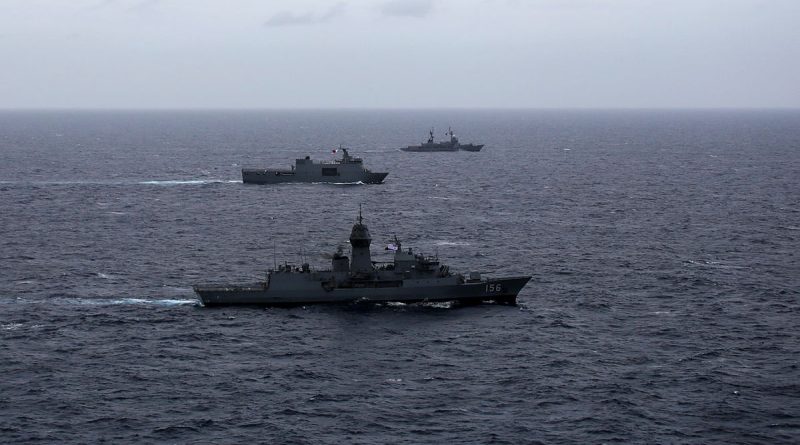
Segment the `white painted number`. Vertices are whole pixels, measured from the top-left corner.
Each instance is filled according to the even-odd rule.
[[[486,285],[486,292],[490,293],[494,292],[498,293],[502,291],[502,285],[499,283],[490,283]]]

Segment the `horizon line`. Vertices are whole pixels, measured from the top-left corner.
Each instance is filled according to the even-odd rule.
[[[339,107],[6,107],[0,106],[0,112],[46,112],[63,111],[86,112],[130,112],[134,111],[149,112],[192,112],[225,111],[281,111],[285,112],[296,111],[796,111],[800,110],[800,106],[703,106],[663,107],[659,106],[645,107],[501,107]]]

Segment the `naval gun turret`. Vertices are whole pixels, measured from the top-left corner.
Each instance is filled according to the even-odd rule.
[[[337,273],[350,273],[350,267],[349,258],[345,255],[344,255],[342,246],[340,245],[337,250],[332,257],[332,272]]]

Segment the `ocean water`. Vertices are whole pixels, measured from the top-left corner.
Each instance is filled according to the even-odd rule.
[[[800,111],[457,111],[0,112],[0,442],[8,443],[284,443],[288,444],[551,443],[799,443],[800,432]],[[383,258],[382,244],[396,236],[406,245],[438,256],[455,271],[477,270],[487,275],[533,275],[520,294],[518,306],[389,305],[285,308],[200,308],[190,288],[194,282],[258,280],[277,259],[326,267],[324,256],[346,242],[360,203],[373,236],[373,257]],[[373,170],[390,172],[384,185],[242,185],[241,166],[289,167],[295,158],[332,159],[339,143],[349,147]],[[483,152],[412,154],[397,147],[422,142],[433,124],[439,139],[450,124],[463,142],[486,143]]]

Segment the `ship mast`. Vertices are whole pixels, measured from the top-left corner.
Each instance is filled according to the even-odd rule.
[[[371,237],[368,228],[363,223],[361,205],[359,205],[359,209],[358,222],[353,226],[350,237],[351,251],[351,272],[356,273],[371,273],[373,270],[370,251]]]

